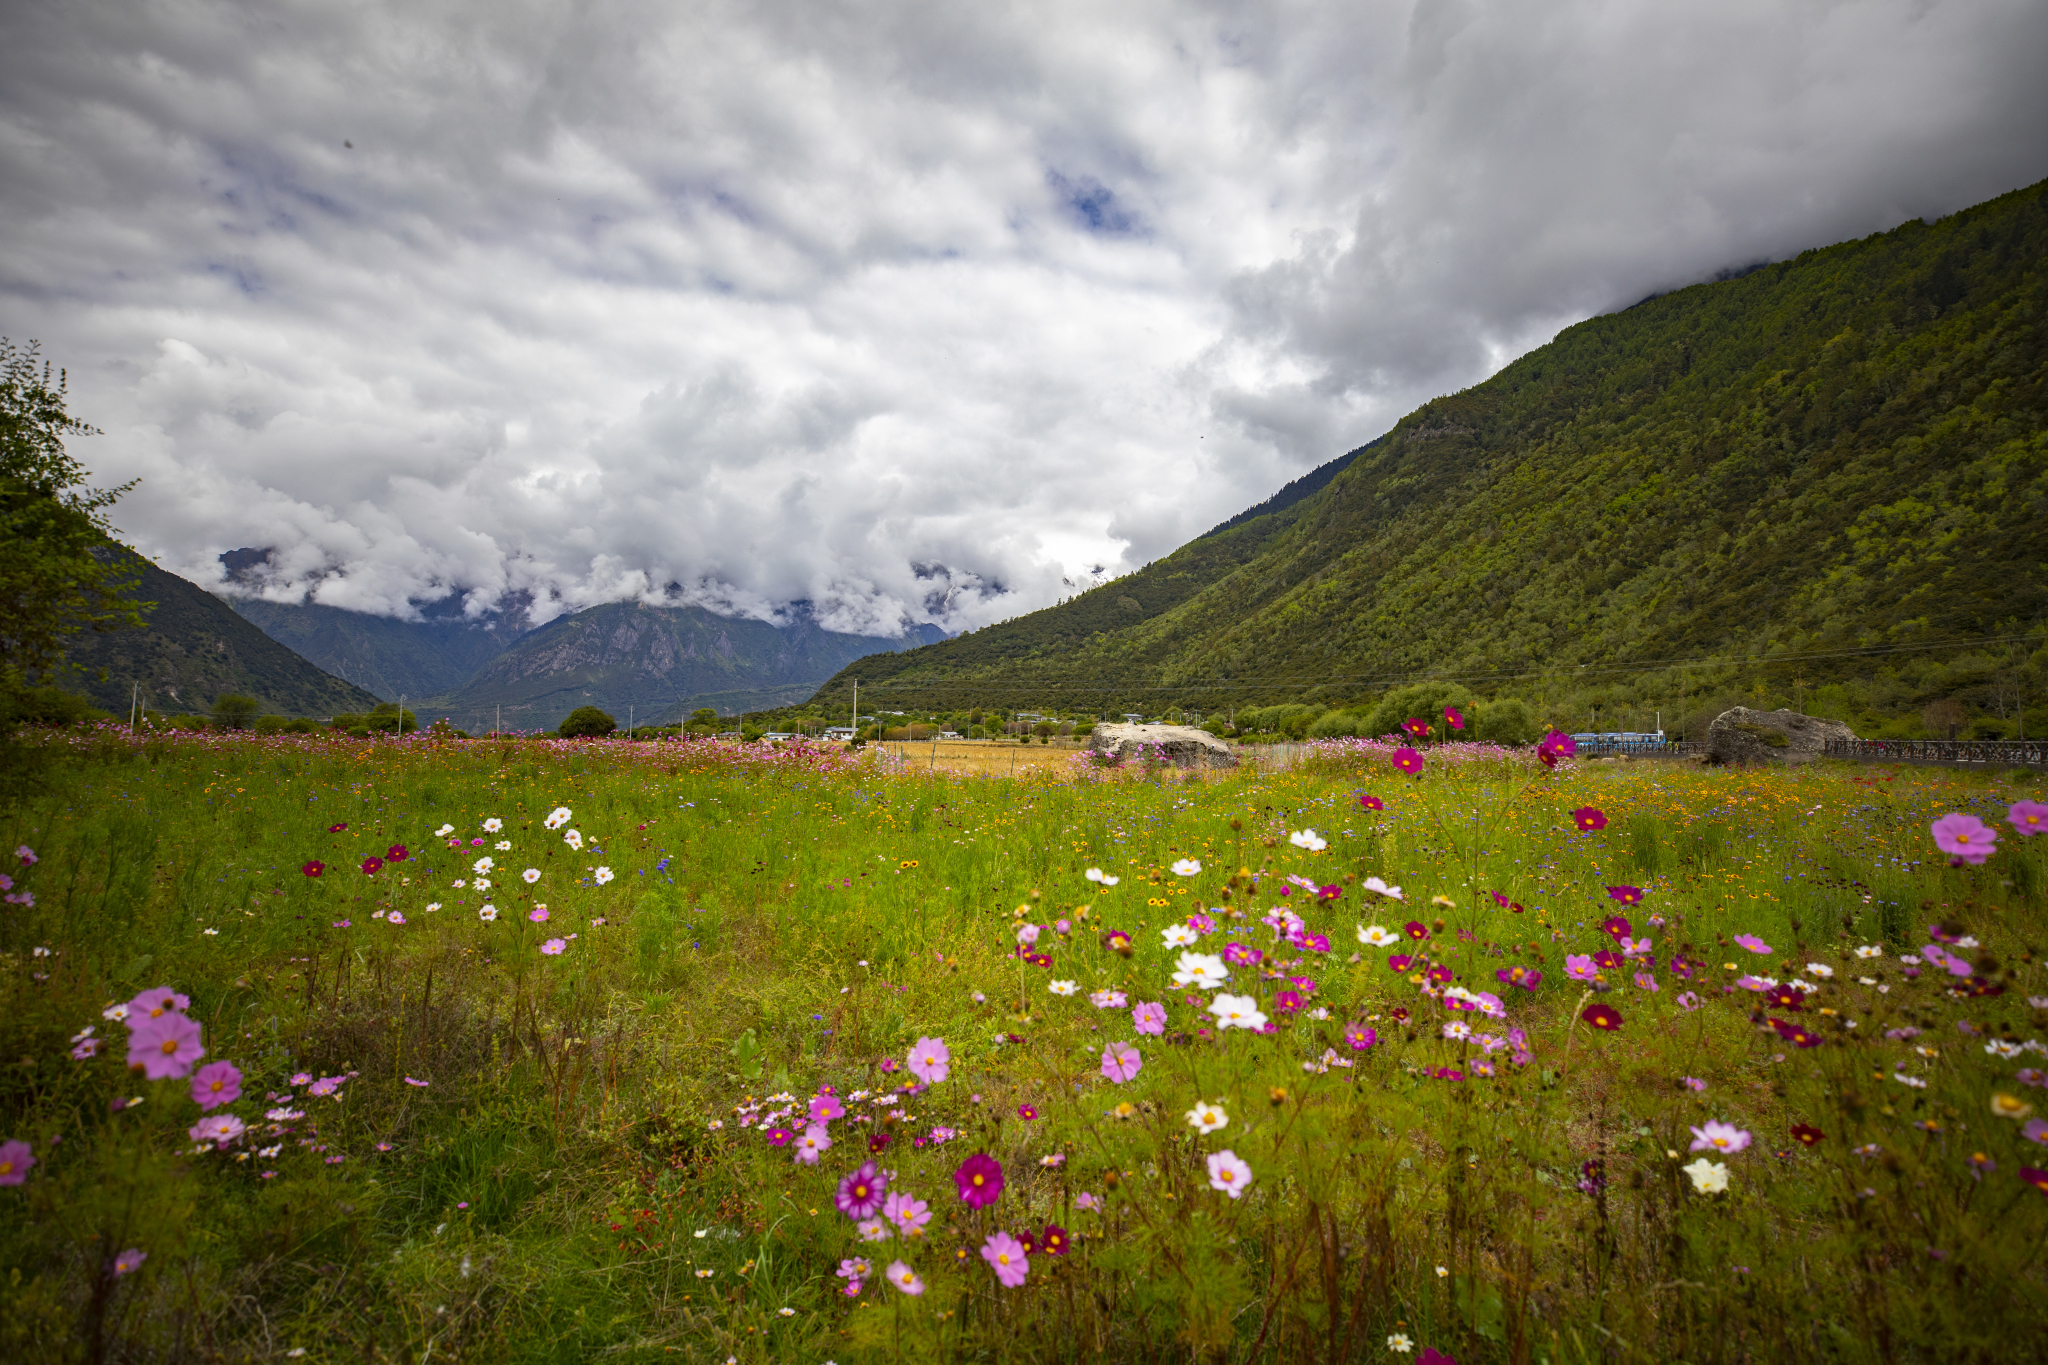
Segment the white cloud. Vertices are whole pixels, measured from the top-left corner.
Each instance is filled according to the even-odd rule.
[[[1566,323],[1732,266],[1955,209],[2048,174],[2048,98],[2029,66],[2048,41],[2048,11],[2026,0],[1658,3],[1200,4],[420,4],[282,8],[194,0],[177,8],[85,3],[12,12],[0,26],[0,285],[9,331],[71,368],[76,410],[107,431],[76,450],[104,479],[145,478],[119,520],[169,567],[206,579],[224,548],[278,546],[266,592],[385,612],[446,590],[533,594],[537,618],[616,597],[671,595],[757,616],[805,599],[839,627],[882,630],[933,614],[958,627],[1048,602],[1091,567],[1142,564],[1386,427],[1422,399],[1473,383]]]

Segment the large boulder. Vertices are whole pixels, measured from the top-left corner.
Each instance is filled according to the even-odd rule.
[[[1098,724],[1089,737],[1088,748],[1113,763],[1156,757],[1180,767],[1226,767],[1236,765],[1237,757],[1226,742],[1204,731],[1190,727],[1158,724]]]
[[[1856,738],[1851,728],[1842,722],[1812,717],[1783,708],[1767,712],[1737,706],[1716,717],[1710,725],[1707,738],[1709,760],[1718,763],[1797,763],[1809,761],[1820,753],[1827,740]]]

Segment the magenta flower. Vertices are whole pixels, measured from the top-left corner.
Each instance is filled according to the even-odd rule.
[[[1236,942],[1232,942],[1225,945],[1221,955],[1225,962],[1234,966],[1256,966],[1263,958],[1263,953],[1260,949]]]
[[[763,1135],[770,1144],[777,1147],[786,1146],[795,1136],[791,1129],[779,1126],[764,1130]]]
[[[1132,1013],[1134,1028],[1142,1035],[1160,1035],[1164,1033],[1167,1016],[1165,1008],[1161,1003],[1145,1002],[1133,1008]]]
[[[1006,1287],[1018,1287],[1024,1283],[1028,1272],[1029,1262],[1023,1245],[1008,1233],[999,1231],[989,1236],[981,1249],[981,1255],[993,1268],[1001,1284]]]
[[[881,1209],[887,1191],[888,1177],[878,1172],[874,1162],[866,1161],[856,1171],[839,1182],[834,1201],[838,1210],[857,1222],[871,1218]]]
[[[1696,1077],[1686,1076],[1681,1076],[1679,1080],[1682,1087],[1695,1092],[1703,1091],[1707,1088],[1705,1080]]]
[[[1608,822],[1604,812],[1589,806],[1575,809],[1571,814],[1577,828],[1583,832],[1594,832],[1604,828]]]
[[[1417,1359],[1417,1365],[1458,1365],[1457,1361],[1452,1357],[1431,1347],[1425,1346]]]
[[[1345,1038],[1350,1048],[1355,1051],[1367,1051],[1378,1042],[1376,1031],[1368,1026],[1354,1024],[1346,1030]]]
[[[1112,1082],[1124,1082],[1135,1078],[1142,1069],[1142,1060],[1136,1048],[1128,1043],[1112,1043],[1103,1050],[1101,1061],[1101,1073]]]
[[[1759,955],[1770,955],[1773,951],[1772,947],[1756,936],[1749,934],[1736,935],[1733,941],[1739,946]]]
[[[201,1044],[201,1027],[183,1013],[171,1012],[154,1019],[144,1020],[131,1031],[128,1064],[131,1069],[141,1069],[150,1080],[183,1078],[207,1052]]]
[[[1425,766],[1423,757],[1413,749],[1405,747],[1395,751],[1392,757],[1392,764],[1402,772],[1411,775],[1418,775]]]
[[[1610,886],[1606,888],[1609,898],[1622,904],[1632,906],[1641,902],[1644,894],[1641,888],[1623,885],[1621,886]]]
[[[1403,933],[1412,940],[1420,941],[1425,940],[1429,937],[1429,929],[1418,921],[1410,921],[1403,926]]]
[[[1384,802],[1378,797],[1371,795],[1360,795],[1359,804],[1362,809],[1382,812],[1385,808]]]
[[[1978,866],[1996,851],[1997,831],[1972,816],[1953,812],[1932,823],[1931,832],[1938,848],[1960,862]]]
[[[1292,1013],[1300,1010],[1304,1003],[1301,995],[1295,990],[1282,990],[1276,994],[1274,1009],[1280,1013]]]
[[[840,1100],[833,1094],[821,1093],[813,1096],[808,1105],[808,1114],[812,1123],[823,1125],[845,1115],[846,1109]]]
[[[1632,926],[1629,920],[1619,915],[1609,917],[1603,921],[1600,927],[1602,931],[1618,941],[1632,934]]]
[[[2019,835],[2028,837],[2048,833],[2048,805],[2030,801],[2023,800],[2013,803],[2009,808],[2007,821]]]
[[[978,1153],[966,1159],[956,1171],[954,1177],[960,1199],[971,1207],[978,1209],[993,1203],[1001,1194],[1005,1183],[1002,1167],[996,1160],[984,1153]]]
[[[934,1084],[945,1081],[950,1073],[950,1051],[941,1038],[920,1037],[910,1052],[908,1061],[909,1069],[922,1081],[928,1084]]]
[[[1412,738],[1418,740],[1425,739],[1429,732],[1429,725],[1419,718],[1409,718],[1398,727]]]
[[[0,1185],[20,1185],[25,1181],[29,1168],[35,1164],[31,1146],[27,1143],[19,1140],[11,1140],[0,1145]]]
[[[194,1074],[191,1089],[192,1097],[203,1111],[233,1103],[240,1098],[242,1075],[231,1062],[219,1061],[201,1068]]]
[[[528,915],[529,921],[537,923],[547,922],[551,916],[547,906],[537,906]]]
[[[1750,1133],[1725,1122],[1711,1120],[1703,1126],[1690,1127],[1694,1139],[1689,1148],[1692,1152],[1709,1151],[1726,1154],[1737,1153],[1747,1148],[1753,1139]]]
[[[1594,964],[1601,969],[1606,970],[1614,969],[1623,965],[1624,959],[1621,954],[1610,950],[1602,950],[1592,955]]]
[[[327,832],[332,833],[338,833],[347,830],[349,826],[347,822],[340,822],[327,827]]]
[[[1463,730],[1465,723],[1464,718],[1457,708],[1448,705],[1443,708],[1443,712],[1446,722],[1450,728]]]
[[[1406,973],[1416,960],[1412,955],[1396,954],[1389,957],[1388,962],[1390,969],[1397,973]]]
[[[1541,971],[1518,964],[1511,967],[1501,969],[1496,972],[1496,979],[1504,984],[1516,985],[1529,990],[1535,990],[1542,980]]]

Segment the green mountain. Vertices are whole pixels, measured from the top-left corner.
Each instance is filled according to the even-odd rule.
[[[391,702],[456,692],[525,630],[524,612],[494,613],[478,621],[466,620],[459,614],[459,598],[448,599],[449,610],[436,614],[432,603],[421,621],[406,621],[316,604],[286,604],[246,598],[231,602],[234,610],[270,636],[323,668]]]
[[[254,696],[266,713],[318,717],[370,709],[378,700],[371,693],[317,667],[236,614],[219,597],[122,549],[139,581],[134,598],[155,603],[145,629],[76,637],[66,656],[71,672],[55,681],[90,698],[95,705],[125,717],[137,684],[143,705],[167,712],[204,712],[221,693]]]
[[[768,709],[800,701],[848,661],[899,644],[886,638],[826,631],[800,609],[789,625],[719,616],[700,608],[668,608],[616,602],[562,617],[526,634],[457,689],[419,704],[422,718],[446,716],[466,730],[490,729],[501,719],[505,729],[551,729],[576,707],[593,704],[614,715],[623,726],[631,716],[642,724],[676,720],[706,704],[729,713]],[[908,640],[924,640],[940,634],[936,627],[921,627]]]
[[[1481,385],[1422,406],[1381,439],[1344,457],[1319,489],[1229,522],[1143,570],[1057,606],[925,648],[856,661],[819,694],[841,705],[857,676],[864,707],[1061,706],[1089,712],[1207,708],[1300,697],[1358,703],[1414,678],[1462,679],[1486,694],[1523,696],[1564,722],[1661,705],[1667,717],[1718,693],[1879,719],[1953,701],[1992,729],[2011,726],[2048,672],[2048,434],[2048,207],[2039,184],[1950,217],[1828,247],[1727,280],[1680,290],[1569,328]]]

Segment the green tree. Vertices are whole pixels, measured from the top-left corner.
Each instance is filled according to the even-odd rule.
[[[1455,706],[1469,718],[1475,708],[1476,699],[1468,689],[1456,683],[1433,681],[1403,687],[1389,694],[1374,707],[1367,723],[1360,728],[1360,733],[1369,737],[1379,737],[1398,732],[1404,722],[1412,718],[1420,719],[1440,734],[1445,724],[1444,707]]]
[[[583,706],[573,711],[563,720],[558,728],[558,734],[564,738],[605,736],[617,729],[615,718],[595,706]]]
[[[1541,738],[1541,729],[1527,704],[1516,698],[1503,698],[1484,704],[1480,709],[1472,737],[1483,741],[1505,745],[1520,745],[1532,743]]]
[[[0,692],[20,692],[32,676],[48,674],[61,663],[68,638],[81,630],[107,632],[143,625],[141,612],[155,605],[128,600],[135,582],[119,569],[105,512],[133,483],[109,489],[86,488],[87,471],[64,450],[66,437],[96,433],[66,411],[66,384],[60,371],[53,386],[49,364],[39,364],[36,343],[23,349],[0,337]]]
[[[244,695],[228,693],[216,697],[212,707],[213,718],[226,730],[240,730],[248,727],[260,708],[256,699]]]

